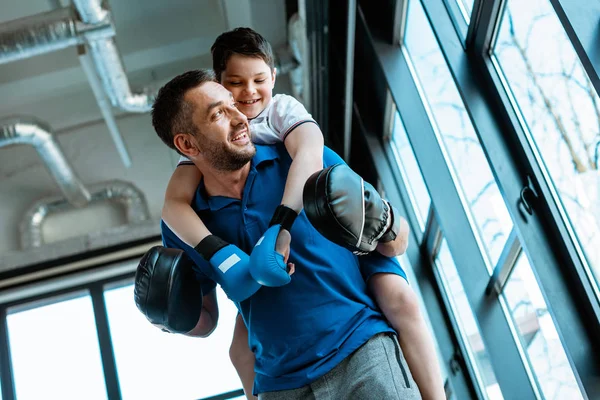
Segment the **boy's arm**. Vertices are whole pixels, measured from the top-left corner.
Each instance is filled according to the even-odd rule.
[[[193,248],[211,233],[191,207],[193,198],[202,175],[196,166],[183,164],[177,167],[172,175],[166,190],[165,201],[162,212],[162,219],[173,232],[184,242]]]
[[[289,243],[278,250],[276,244],[277,239],[284,235],[286,231],[290,231],[294,220],[303,208],[303,193],[304,185],[309,177],[315,172],[323,168],[323,136],[318,126],[312,122],[306,122],[294,128],[286,137],[284,143],[292,161],[288,174],[281,204],[276,210],[270,222],[271,227],[264,234],[252,251],[250,261],[250,272],[254,279],[261,284],[267,286],[281,286],[290,282],[290,276],[293,271],[292,267],[286,263],[285,254],[289,254]],[[278,252],[281,256],[273,254]]]
[[[283,196],[281,203],[291,208],[298,213],[302,210],[302,196],[304,185],[308,178],[315,172],[323,168],[323,151],[324,143],[323,134],[316,123],[308,122],[296,127],[293,131],[289,133],[284,142],[286,149],[293,160],[289,170]]]
[[[395,239],[391,241],[385,242],[379,242],[376,248],[376,251],[381,254],[388,257],[393,257],[401,255],[405,253],[407,249],[409,242],[409,237],[410,231],[408,223],[404,217],[400,216],[394,216],[394,218],[400,218],[400,226],[399,231]]]

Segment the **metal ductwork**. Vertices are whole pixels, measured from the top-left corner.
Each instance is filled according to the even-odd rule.
[[[42,122],[30,117],[17,117],[13,118],[0,120],[0,147],[12,145],[26,144],[34,147],[47,169],[53,177],[68,202],[77,207],[86,205],[90,199],[90,194],[84,186],[65,157],[49,126]]]
[[[98,74],[102,82],[108,97],[113,105],[129,112],[150,112],[153,101],[153,97],[146,94],[132,94],[125,70],[115,42],[113,38],[100,38],[96,39],[87,40],[88,48],[90,55],[94,62]],[[80,15],[82,22],[91,25],[100,25],[110,20],[110,14],[108,10],[104,8],[101,0],[73,0],[73,3]]]
[[[61,8],[45,13],[19,19],[0,25],[0,65],[77,45],[84,45],[87,51],[78,53],[85,73],[92,87],[96,99],[124,165],[129,168],[131,160],[122,137],[115,122],[109,102],[115,107],[128,112],[142,113],[150,111],[155,96],[146,93],[136,94],[132,93],[123,64],[114,39],[115,32],[110,13],[101,0],[73,0],[76,10],[71,7]],[[99,92],[98,86],[102,86],[104,94]],[[105,95],[109,101],[103,100]]]
[[[59,50],[104,37],[110,37],[114,35],[114,30],[110,20],[94,25],[87,25],[77,20],[73,8],[62,8],[56,10],[7,22],[0,25],[0,64],[3,64]]]
[[[96,71],[102,82],[107,95],[114,106],[130,112],[149,112],[154,98],[146,94],[132,94],[130,87],[114,38],[115,33],[109,10],[103,7],[102,0],[74,0],[73,3],[80,18],[78,19],[73,9],[68,7],[8,22],[0,26],[0,64],[15,61],[81,44],[86,44],[95,65]]]
[[[113,202],[125,207],[127,220],[128,224],[136,224],[150,219],[150,212],[144,194],[136,187],[132,184],[124,181],[115,180],[90,186],[91,198],[89,204],[96,204],[104,202]],[[44,244],[42,229],[44,223],[47,217],[51,215],[72,210],[73,206],[63,198],[59,197],[49,197],[51,198],[42,199],[33,204],[25,214],[20,226],[20,236],[21,246],[23,250],[39,247]]]

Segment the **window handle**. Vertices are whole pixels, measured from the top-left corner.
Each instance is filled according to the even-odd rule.
[[[537,192],[533,184],[531,177],[527,174],[527,184],[521,189],[520,193],[520,197],[518,202],[519,206],[519,210],[523,218],[523,219],[527,220],[527,215],[525,214],[533,215],[533,205],[539,197]]]

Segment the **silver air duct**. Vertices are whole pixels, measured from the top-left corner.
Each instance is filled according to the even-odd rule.
[[[88,47],[89,53],[94,63],[97,72],[102,82],[107,95],[113,105],[129,112],[150,112],[153,101],[153,97],[146,94],[132,94],[122,61],[113,38],[102,38],[97,39],[88,40]],[[73,0],[73,3],[79,13],[82,21],[87,24],[94,25],[101,24],[107,21],[110,16],[109,12],[103,8],[101,0]]]
[[[131,183],[117,180],[90,186],[91,197],[89,205],[104,202],[113,202],[125,207],[128,224],[134,224],[149,220],[150,214],[145,197],[141,191]],[[42,229],[43,224],[47,217],[50,215],[72,210],[73,206],[67,202],[64,198],[58,197],[49,197],[51,198],[42,199],[33,204],[25,214],[20,226],[20,236],[21,246],[23,250],[39,247],[44,244]]]
[[[87,25],[77,21],[71,8],[62,8],[56,10],[7,22],[0,25],[0,64],[3,64],[59,50],[89,41],[114,36],[114,30],[110,21],[103,22],[95,25]]]
[[[128,112],[142,113],[150,111],[154,97],[147,94],[132,94],[123,64],[113,37],[115,33],[109,10],[105,9],[101,1],[93,0],[75,0],[74,4],[79,15],[75,15],[75,11],[72,7],[61,8],[48,12],[8,22],[0,26],[0,64],[7,63],[66,48],[72,46],[85,44],[88,52],[79,52],[84,71],[94,90],[94,94],[125,167],[131,166],[131,160],[122,137],[115,122],[110,105],[106,103],[96,87],[96,80],[100,81],[104,92],[112,105]]]
[[[68,202],[78,207],[86,205],[90,199],[90,195],[82,183],[65,157],[49,126],[41,122],[29,117],[17,117],[8,119],[0,120],[0,147],[12,145],[25,144],[32,145],[35,149],[46,167],[55,180]]]

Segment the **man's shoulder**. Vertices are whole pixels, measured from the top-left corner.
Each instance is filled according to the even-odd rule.
[[[256,154],[254,158],[254,164],[257,165],[264,161],[278,159],[289,161],[291,161],[290,156],[285,147],[284,143],[277,143],[273,144],[255,144],[256,150]],[[323,165],[326,167],[336,164],[345,164],[345,162],[335,151],[324,145],[323,160]]]
[[[256,152],[253,161],[254,165],[258,165],[266,161],[280,159],[286,160],[290,158],[290,157],[283,143],[276,143],[272,144],[255,144]]]
[[[327,167],[336,164],[345,164],[345,162],[335,151],[330,148],[326,146],[324,146],[323,163],[324,167]]]

